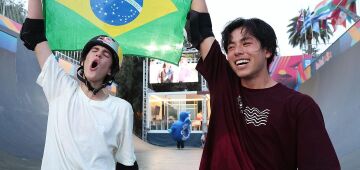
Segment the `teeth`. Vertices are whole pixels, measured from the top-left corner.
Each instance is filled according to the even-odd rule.
[[[246,64],[251,60],[246,59],[242,59],[237,61],[236,60],[236,65],[239,65]]]

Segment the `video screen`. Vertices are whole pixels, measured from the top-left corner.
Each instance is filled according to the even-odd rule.
[[[150,84],[163,83],[178,83],[185,82],[183,83],[192,82],[198,82],[198,73],[195,68],[197,63],[195,58],[192,58],[182,57],[179,63],[179,66],[167,63],[166,62],[154,59],[150,60],[149,73],[149,80]]]

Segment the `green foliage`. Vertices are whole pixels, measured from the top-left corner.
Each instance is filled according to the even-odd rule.
[[[122,65],[119,72],[115,77],[115,80],[118,84],[117,92],[117,96],[128,101],[132,105],[134,113],[134,130],[136,135],[141,136],[142,130],[142,112],[143,90],[143,58],[131,56],[132,57],[124,57]]]

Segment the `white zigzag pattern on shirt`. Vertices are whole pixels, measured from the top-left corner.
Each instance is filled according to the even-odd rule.
[[[261,111],[258,109],[254,107],[253,108],[249,108],[247,105],[243,113],[245,115],[245,119],[247,124],[252,124],[256,126],[265,125],[266,125],[268,117],[269,113],[270,115],[270,110],[268,109],[264,109],[266,110]]]

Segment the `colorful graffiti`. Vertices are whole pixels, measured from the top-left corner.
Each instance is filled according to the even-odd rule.
[[[341,56],[341,54],[342,54],[351,48],[356,44],[360,42],[360,21],[356,23],[351,27],[338,39],[327,49],[312,62],[311,65],[304,70],[309,76],[309,78],[319,69],[325,64],[330,61],[333,57]],[[345,57],[347,56],[342,56]]]
[[[318,57],[314,58],[310,55],[301,55],[289,56],[275,57],[275,58],[270,68],[270,72],[273,79],[285,85],[290,88],[298,90],[299,86],[307,80],[311,78],[312,75],[324,65],[328,62],[334,57],[340,56],[340,55],[348,50],[360,41],[360,20],[351,27],[327,49],[321,54]]]
[[[304,72],[304,68],[305,68],[310,64],[312,57],[311,55],[296,55],[294,56],[287,56],[275,57],[273,62],[270,68],[271,76],[274,80],[283,84],[290,88],[297,90],[299,88],[300,84],[307,80],[308,78],[306,74]]]
[[[0,25],[1,25],[17,33],[21,33],[20,32],[22,25],[2,15],[0,15]]]
[[[0,30],[0,48],[3,49],[7,50],[11,52],[16,53],[17,49],[17,41],[16,37],[13,36],[8,34],[9,33],[4,32]]]

